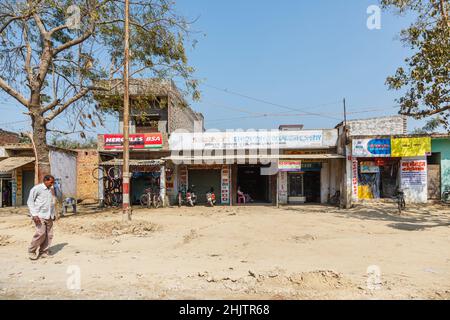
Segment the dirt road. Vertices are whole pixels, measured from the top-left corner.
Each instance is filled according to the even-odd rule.
[[[449,207],[433,206],[411,208],[403,215],[399,217],[393,204],[373,204],[348,210],[319,206],[306,206],[277,208],[263,207],[172,208],[153,210],[135,209],[132,225],[122,225],[120,211],[97,212],[84,207],[78,215],[65,217],[56,222],[51,258],[28,261],[26,249],[34,230],[24,208],[0,210],[0,299],[34,299],[41,298],[66,299],[335,299],[450,299],[450,211]]]

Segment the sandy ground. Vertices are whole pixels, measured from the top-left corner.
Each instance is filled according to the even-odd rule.
[[[0,209],[0,299],[244,299],[450,299],[450,208],[437,205],[409,208],[401,217],[392,203],[384,203],[344,210],[321,206],[305,206],[276,208],[263,206],[243,207],[135,209],[131,226],[122,224],[120,211],[98,211],[85,207],[75,216],[62,217],[56,224],[51,257],[31,262],[27,257],[26,249],[33,233],[33,227],[25,209]]]

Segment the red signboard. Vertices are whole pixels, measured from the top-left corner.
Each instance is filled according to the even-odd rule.
[[[157,149],[162,148],[163,142],[162,133],[147,133],[145,134],[130,134],[129,141],[130,145],[130,149]],[[104,136],[104,149],[110,150],[113,149],[123,149],[123,134],[109,134]]]

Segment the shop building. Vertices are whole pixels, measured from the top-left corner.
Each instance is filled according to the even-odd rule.
[[[407,135],[406,119],[402,116],[393,116],[351,121],[347,125],[348,134],[347,143],[348,156],[347,161],[347,169],[348,175],[346,182],[353,203],[375,199],[392,199],[398,189],[404,190],[406,203],[427,203],[429,195],[429,163],[432,156],[431,137],[426,135]]]
[[[34,152],[32,146],[28,144],[6,144],[0,148],[0,155],[4,158],[0,162],[0,183],[2,194],[0,206],[18,206],[25,205],[31,189],[35,184],[35,161]],[[77,195],[77,152],[59,148],[51,147],[49,154],[51,169],[51,173],[55,178],[55,182],[63,198],[71,197],[76,199]]]
[[[405,192],[405,200],[410,203],[426,203],[428,199],[428,159],[431,154],[431,138],[426,136],[416,135],[398,135],[394,136],[357,136],[352,138],[352,197],[354,201],[377,199],[392,199],[399,188]]]
[[[443,192],[450,191],[450,135],[446,134],[434,134],[431,136],[432,140],[432,153],[431,157],[428,157],[428,167],[429,199],[434,200],[440,200]]]
[[[203,130],[203,115],[195,112],[190,108],[173,82],[164,80],[152,79],[130,79],[130,104],[131,108],[130,133],[130,171],[132,175],[130,183],[130,198],[131,204],[139,204],[140,197],[147,188],[160,191],[162,197],[172,203],[176,201],[178,191],[175,179],[175,166],[171,163],[162,159],[170,156],[169,142],[169,135],[175,131],[193,132],[195,130]],[[103,170],[97,171],[101,174],[106,173],[115,168],[120,170],[123,165],[123,134],[120,130],[117,134],[104,134],[98,136],[99,165]],[[115,88],[109,92],[96,92],[96,98],[102,108],[108,108],[109,104],[117,104],[117,101],[123,101],[123,87],[117,86],[116,81],[103,81],[101,85]],[[99,178],[99,200],[104,200],[107,180]],[[122,112],[117,112],[117,120],[121,131],[123,125]],[[118,193],[123,192],[119,187]]]
[[[265,131],[241,131],[185,133],[173,133],[170,138],[171,157],[164,159],[175,163],[177,174],[177,183],[180,188],[189,188],[193,185],[201,203],[206,201],[205,195],[212,187],[219,196],[219,203],[225,205],[236,205],[244,202],[238,195],[238,189],[248,196],[247,200],[254,204],[273,204],[327,203],[332,196],[341,191],[345,157],[338,152],[338,129],[303,130],[290,126],[288,130],[283,126],[279,130]]]

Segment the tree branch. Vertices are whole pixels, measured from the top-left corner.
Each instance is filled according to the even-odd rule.
[[[448,106],[441,107],[435,110],[424,111],[416,112],[411,112],[409,111],[405,112],[401,112],[402,115],[413,116],[420,116],[418,117],[425,116],[430,116],[441,113],[445,111],[450,110],[450,105],[446,105]]]
[[[74,46],[83,42],[89,38],[93,34],[95,29],[95,25],[93,23],[88,30],[81,36],[77,38],[67,42],[54,49],[54,56],[58,54],[60,52]]]
[[[30,105],[29,101],[25,99],[22,95],[11,87],[1,78],[0,79],[0,88],[2,89],[7,93],[14,98],[23,105],[28,108],[30,107]]]
[[[75,95],[66,102],[52,112],[49,116],[45,118],[46,123],[50,122],[52,120],[56,117],[66,109],[72,104],[84,97],[92,89],[86,87],[82,89]]]

